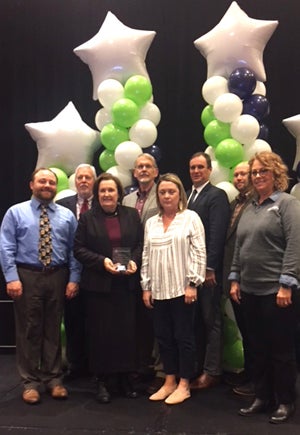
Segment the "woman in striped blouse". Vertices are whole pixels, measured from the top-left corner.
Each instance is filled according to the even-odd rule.
[[[187,200],[184,188],[180,180],[176,174],[169,173],[161,176],[157,184],[156,196],[159,207],[159,213],[146,221],[142,266],[141,271],[141,283],[143,290],[143,300],[146,306],[154,309],[154,330],[159,345],[161,357],[166,375],[164,385],[148,398],[153,401],[163,400],[168,404],[174,404],[182,402],[190,397],[189,381],[195,374],[195,354],[194,321],[197,297],[197,287],[201,286],[205,278],[206,262],[205,235],[201,220],[196,212],[187,209]]]

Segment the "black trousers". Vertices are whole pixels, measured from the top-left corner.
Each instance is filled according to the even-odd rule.
[[[255,387],[255,392],[257,397],[264,400],[274,400],[279,404],[287,404],[295,401],[295,388],[297,373],[295,353],[295,333],[296,323],[297,301],[293,299],[293,304],[286,308],[281,308],[276,305],[276,294],[262,296],[258,296],[242,292],[242,296],[241,303],[245,314],[246,324],[248,331],[250,343],[253,354],[253,380]]]
[[[177,375],[181,378],[189,379],[195,376],[196,366],[195,341],[194,332],[194,324],[196,304],[186,304],[184,301],[184,296],[166,300],[154,300],[154,327],[155,335],[159,344],[160,354],[163,363],[165,374]]]

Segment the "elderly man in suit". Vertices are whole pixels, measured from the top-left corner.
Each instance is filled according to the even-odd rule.
[[[233,177],[233,184],[239,192],[238,196],[230,203],[231,213],[231,217],[227,232],[224,254],[223,271],[223,288],[225,296],[229,298],[230,287],[230,283],[227,278],[230,272],[236,237],[236,232],[239,221],[243,212],[251,201],[253,197],[249,176],[249,164],[246,162],[242,162],[235,167]],[[254,386],[251,380],[252,378],[252,354],[241,306],[230,298],[232,305],[236,321],[242,337],[244,354],[244,371],[236,377],[236,385],[234,385],[233,391],[237,394],[245,396],[254,396]]]
[[[85,323],[84,292],[80,291],[77,298],[65,301],[64,318],[66,337],[66,354],[69,365],[68,372],[64,379],[71,380],[85,374],[87,370],[87,360]],[[89,164],[83,163],[78,166],[75,170],[75,185],[77,193],[74,195],[66,197],[57,201],[58,204],[62,205],[72,211],[78,220],[81,214],[91,208],[93,199],[93,188],[96,177],[96,171],[94,167]]]
[[[206,278],[202,288],[198,292],[198,311],[196,319],[196,341],[198,345],[198,370],[204,369],[193,382],[190,388],[203,389],[215,386],[220,382],[222,371],[222,315],[221,308],[223,252],[230,212],[229,202],[225,191],[216,187],[208,181],[212,170],[211,160],[209,154],[198,152],[192,156],[189,162],[190,177],[193,184],[192,189],[187,192],[188,198],[188,208],[197,212],[201,219],[205,230],[207,261]]]
[[[155,180],[158,175],[158,170],[155,158],[150,154],[144,153],[137,157],[135,162],[133,174],[138,183],[138,189],[135,191],[125,196],[122,203],[127,206],[136,208],[138,211],[144,227],[147,219],[158,213],[156,194],[156,185]],[[138,344],[139,370],[142,380],[145,376],[148,377],[148,373],[151,375],[152,370],[148,368],[153,365],[152,358],[153,351],[155,344],[153,328],[152,313],[145,306],[142,300],[142,289],[141,296],[138,300],[137,312],[138,332]]]

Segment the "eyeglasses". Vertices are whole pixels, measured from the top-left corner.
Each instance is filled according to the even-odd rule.
[[[251,176],[256,177],[257,175],[262,176],[266,175],[270,170],[265,168],[261,168],[263,169],[256,170],[252,170],[251,172]]]
[[[154,166],[150,164],[140,164],[135,167],[135,168],[139,170],[143,170],[144,168],[149,169],[153,168]]]
[[[237,178],[238,176],[242,176],[243,177],[248,175],[249,173],[250,172],[241,171],[239,172],[234,173],[234,177]]]

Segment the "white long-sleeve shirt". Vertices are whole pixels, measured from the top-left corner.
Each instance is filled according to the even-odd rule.
[[[185,210],[182,212],[178,212],[165,232],[161,215],[156,215],[147,220],[145,228],[144,243],[141,272],[141,285],[143,289],[152,291],[152,298],[161,300],[174,298],[184,295],[184,292],[190,281],[195,283],[197,287],[204,282],[206,269],[206,257],[205,234],[203,225],[200,218],[197,213],[191,210]]]

